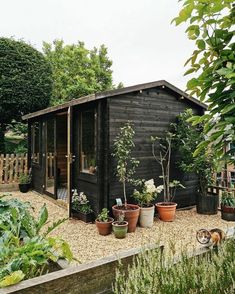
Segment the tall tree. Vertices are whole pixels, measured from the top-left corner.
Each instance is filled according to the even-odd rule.
[[[22,115],[45,108],[49,105],[52,89],[52,76],[50,64],[46,60],[43,55],[31,46],[22,41],[17,41],[11,38],[0,38],[0,152],[5,152],[4,136],[7,125],[11,123],[13,119],[19,121]]]
[[[54,105],[76,98],[93,93],[113,88],[112,87],[112,72],[111,68],[112,62],[107,55],[107,48],[103,45],[98,48],[94,48],[91,50],[86,49],[83,42],[78,42],[77,44],[67,45],[64,44],[63,40],[56,40],[51,44],[44,42],[43,45],[43,51],[47,60],[50,62],[53,72],[53,94],[51,104]]]
[[[235,9],[234,0],[183,0],[183,7],[179,14],[173,21],[177,25],[186,22],[188,26],[187,30],[188,38],[195,42],[196,48],[191,57],[187,60],[186,65],[189,64],[190,68],[186,71],[185,75],[194,73],[194,77],[188,81],[187,88],[191,95],[197,95],[200,99],[208,105],[208,112],[201,117],[193,117],[194,124],[204,121],[204,132],[207,137],[206,141],[201,143],[196,150],[195,155],[199,153],[204,147],[209,145],[213,147],[219,159],[224,157],[235,163],[235,158],[233,154],[234,150],[232,150],[224,156],[224,145],[235,141],[235,45],[234,41],[235,27]]]

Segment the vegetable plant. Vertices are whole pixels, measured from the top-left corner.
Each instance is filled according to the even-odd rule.
[[[235,208],[235,197],[232,193],[232,192],[227,191],[223,191],[222,193],[221,202],[221,206],[226,206],[228,207]]]
[[[29,202],[23,202],[17,199],[10,198],[8,199],[4,199],[6,195],[2,195],[0,198],[0,279],[0,287],[5,287],[20,282],[21,280],[31,278],[48,272],[51,262],[55,262],[60,258],[64,258],[70,261],[74,258],[68,244],[60,238],[49,237],[48,234],[67,219],[63,219],[55,222],[49,227],[45,228],[48,218],[48,212],[45,204],[40,210],[38,218],[35,218],[31,213],[32,208]]]
[[[100,222],[108,222],[109,220],[109,212],[107,208],[103,208],[100,214],[98,215],[97,220]]]

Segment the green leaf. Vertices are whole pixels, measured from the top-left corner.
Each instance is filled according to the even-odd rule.
[[[235,104],[231,104],[233,105],[228,105],[223,108],[221,112],[223,114],[225,114],[233,110],[235,110]]]
[[[196,41],[196,43],[199,49],[201,50],[205,50],[206,44],[205,46],[205,42],[201,39],[200,39]]]
[[[44,204],[43,207],[42,206],[39,213],[39,217],[36,227],[37,225],[37,233],[39,232],[42,227],[46,222],[48,218],[48,211],[46,207],[46,204]]]
[[[4,277],[0,282],[0,288],[6,287],[12,285],[16,284],[23,280],[25,276],[25,274],[20,270],[16,271],[15,271]]]

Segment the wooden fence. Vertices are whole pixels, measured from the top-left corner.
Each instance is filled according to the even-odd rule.
[[[1,154],[0,157],[0,184],[7,184],[17,182],[20,174],[24,173],[26,174],[28,170],[27,155],[28,154]]]

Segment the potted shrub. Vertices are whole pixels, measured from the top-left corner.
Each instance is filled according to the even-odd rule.
[[[202,127],[198,125],[192,125],[190,122],[190,118],[192,117],[193,113],[191,109],[189,109],[184,112],[178,116],[178,120],[176,124],[172,124],[175,130],[175,147],[179,155],[180,159],[177,163],[179,167],[183,172],[188,173],[193,173],[198,176],[199,186],[196,201],[197,212],[201,214],[217,214],[219,202],[219,195],[217,194],[208,193],[208,186],[212,185],[213,174],[216,166],[214,158],[212,151],[207,148],[205,144],[205,140],[204,136],[202,132]],[[201,148],[195,153],[198,146]]]
[[[166,221],[174,221],[177,203],[173,202],[175,195],[177,187],[185,188],[179,181],[175,180],[170,181],[170,168],[172,148],[172,140],[174,136],[172,133],[168,132],[165,138],[151,137],[152,145],[152,153],[156,161],[160,164],[162,173],[160,177],[163,181],[164,201],[155,204],[161,220]],[[158,157],[156,153],[157,148],[159,155]],[[156,149],[156,145],[158,145],[157,147]]]
[[[228,191],[224,191],[222,192],[221,203],[221,215],[222,219],[226,220],[227,221],[235,221],[235,197],[232,192]]]
[[[20,173],[19,180],[19,188],[20,192],[25,193],[27,193],[29,190],[31,186],[31,180],[32,178],[31,173],[26,174],[22,173],[21,175]]]
[[[116,238],[121,239],[125,238],[127,234],[128,228],[128,222],[124,220],[125,214],[122,210],[118,215],[118,220],[113,222],[112,225],[113,231]]]
[[[144,182],[142,186],[141,192],[140,192],[135,189],[133,193],[133,196],[138,203],[140,207],[140,216],[139,218],[140,226],[145,228],[146,227],[152,227],[154,219],[154,214],[155,208],[153,204],[151,203],[163,189],[162,185],[157,187],[154,185],[154,181],[155,180],[151,179],[149,180]]]
[[[124,126],[120,128],[120,132],[117,136],[114,142],[114,150],[113,155],[117,161],[117,168],[116,173],[119,180],[122,184],[123,189],[124,205],[119,206],[115,204],[112,208],[113,214],[116,219],[120,213],[124,211],[125,219],[128,223],[128,232],[134,232],[137,224],[140,211],[140,209],[138,205],[131,204],[127,204],[126,186],[127,182],[135,185],[138,182],[132,178],[139,163],[140,162],[131,156],[131,152],[135,145],[134,146],[133,138],[135,133],[132,126],[130,122],[126,122]]]
[[[114,220],[113,218],[109,217],[108,213],[109,213],[108,209],[107,208],[103,208],[101,212],[98,216],[95,222],[96,222],[96,226],[100,235],[105,235],[103,236],[110,234],[112,230],[112,223]]]
[[[78,195],[76,188],[75,190],[72,197],[72,207],[71,216],[80,220],[87,223],[89,222],[93,222],[94,220],[94,214],[93,210],[92,210],[86,195],[82,192]]]

